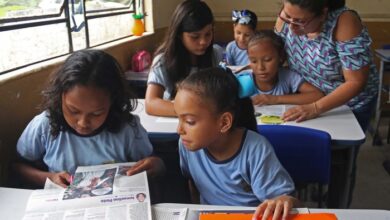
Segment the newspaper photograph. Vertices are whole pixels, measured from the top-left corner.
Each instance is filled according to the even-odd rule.
[[[138,219],[152,220],[151,213],[151,204],[147,176],[146,171],[132,176],[127,176],[126,171],[135,163],[117,163],[102,165],[78,167],[74,174],[71,183],[67,188],[63,188],[48,180],[46,181],[45,188],[41,190],[35,190],[31,195],[27,204],[26,213],[24,220],[54,219],[73,220],[102,219],[106,220],[111,219],[117,219],[140,220]]]

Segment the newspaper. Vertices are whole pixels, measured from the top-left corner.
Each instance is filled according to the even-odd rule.
[[[43,190],[34,190],[31,195],[27,204],[26,213],[23,220],[48,220],[52,219],[73,220],[88,220],[92,219],[101,220],[121,219],[128,220],[152,220],[151,204],[146,171],[132,176],[126,176],[125,171],[135,163],[118,163],[105,165],[78,167],[73,177],[72,182],[69,187],[65,188],[60,187],[48,180]]]

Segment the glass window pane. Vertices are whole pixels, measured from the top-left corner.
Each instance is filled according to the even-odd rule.
[[[60,9],[63,4],[63,0],[0,0],[0,19],[11,18],[17,18],[35,16],[55,14],[60,14]]]
[[[86,0],[86,9],[87,11],[96,10],[111,9],[120,8],[129,7],[131,3],[131,0],[102,0],[98,1],[94,0]]]
[[[86,39],[85,26],[83,26],[79,31],[75,31],[71,32],[73,45],[73,51],[81,50],[86,48]]]
[[[66,25],[62,24],[46,25],[44,26],[20,29],[16,30],[0,32],[0,72],[4,71],[31,63],[68,53],[69,51],[69,46]]]
[[[131,14],[122,14],[124,15],[119,15],[88,20],[89,35],[90,41],[90,46],[93,46],[124,37],[131,35],[131,31],[133,18]]]

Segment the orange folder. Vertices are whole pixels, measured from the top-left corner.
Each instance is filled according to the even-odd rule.
[[[209,212],[201,212],[199,215],[199,220],[252,220],[253,213],[238,213],[234,212],[230,213],[226,212],[222,213],[214,212],[213,213]],[[302,214],[293,214],[289,215],[287,219],[290,220],[337,220],[337,217],[332,213],[306,213]],[[272,220],[272,216],[267,219]]]

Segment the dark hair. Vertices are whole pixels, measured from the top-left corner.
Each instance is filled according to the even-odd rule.
[[[239,24],[237,23],[243,24],[241,23],[240,22],[240,18],[244,16],[246,16],[250,18],[249,22],[247,24],[245,23],[244,25],[248,25],[252,30],[256,30],[257,24],[257,15],[253,12],[249,10],[245,9],[240,11],[234,10],[233,9],[232,16],[233,20],[235,24]],[[234,16],[237,15],[239,16]]]
[[[176,8],[171,18],[170,24],[167,31],[163,42],[156,51],[155,55],[163,54],[163,64],[155,64],[158,65],[164,65],[168,74],[168,79],[174,85],[188,76],[192,65],[191,62],[191,56],[183,44],[181,39],[183,32],[194,32],[202,29],[209,24],[213,24],[214,20],[212,12],[205,2],[197,0],[186,0],[179,4]],[[197,66],[200,68],[211,67],[213,64],[213,39],[211,42],[204,55],[197,56]],[[175,87],[171,93],[171,98],[174,98],[176,91]]]
[[[144,197],[146,197],[146,194],[144,193],[138,193],[136,196],[136,198],[140,198],[138,197],[142,195]]]
[[[257,132],[257,123],[254,114],[254,110],[250,97],[240,99],[238,95],[239,93],[239,83],[234,74],[227,70],[217,67],[209,68],[193,73],[180,83],[178,85],[178,90],[183,89],[195,92],[203,100],[210,100],[210,103],[213,103],[216,113],[231,112],[234,117],[232,127],[231,129],[237,127],[243,127]]]
[[[260,41],[268,40],[278,52],[280,60],[280,64],[284,63],[287,57],[287,54],[284,47],[284,42],[282,38],[276,34],[273,30],[267,29],[265,30],[257,31],[250,39],[248,42],[248,49],[259,42]]]
[[[303,9],[307,10],[311,12],[315,15],[320,15],[323,13],[323,9],[327,7],[329,11],[330,12],[345,6],[345,0],[284,0],[284,2],[288,2],[292,4],[292,5],[296,5]]]
[[[48,111],[49,115],[51,130],[51,134],[56,137],[60,132],[69,129],[63,115],[62,108],[62,94],[68,91],[77,85],[91,85],[105,90],[110,93],[111,104],[109,113],[104,124],[109,132],[117,132],[124,122],[133,123],[133,116],[130,112],[136,108],[136,102],[124,81],[122,69],[115,59],[111,55],[99,50],[83,50],[72,53],[58,71],[54,72],[47,87],[43,92],[43,96],[42,109]]]

